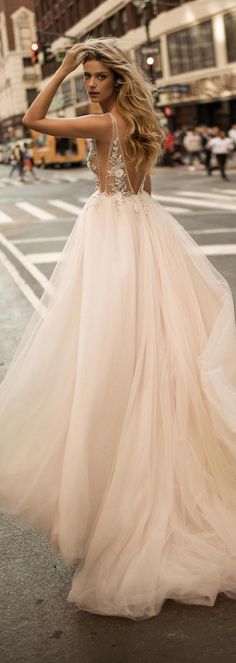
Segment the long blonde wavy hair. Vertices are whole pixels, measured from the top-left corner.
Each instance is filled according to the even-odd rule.
[[[116,101],[118,113],[125,119],[128,126],[128,130],[125,147],[127,155],[135,160],[137,166],[141,165],[144,160],[150,169],[157,161],[162,149],[161,146],[163,138],[163,134],[154,107],[154,99],[151,84],[146,78],[142,71],[119,46],[119,41],[117,38],[107,37],[98,38],[88,37],[81,45],[79,56],[80,61],[84,64],[87,60],[95,59],[100,61],[113,71],[115,81]]]

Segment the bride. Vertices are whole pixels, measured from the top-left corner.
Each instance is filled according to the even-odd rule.
[[[162,135],[154,109],[149,84],[113,38],[89,39],[68,51],[62,64],[22,118],[25,126],[50,135],[93,139],[87,164],[96,176],[96,189],[85,205],[75,224],[36,311],[32,315],[0,388],[0,508],[39,528],[68,562],[79,564],[67,599],[83,610],[109,615],[120,615],[133,619],[146,619],[158,614],[165,599],[170,598],[186,603],[213,605],[219,591],[236,598],[236,331],[232,293],[226,280],[212,265],[193,239],[169,213],[152,199],[150,172],[160,153]],[[76,118],[52,119],[47,117],[47,111],[62,81],[82,62],[85,84],[89,97],[100,104],[101,113]]]

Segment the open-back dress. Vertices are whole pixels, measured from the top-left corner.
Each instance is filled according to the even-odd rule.
[[[110,113],[111,144],[92,141],[88,164],[97,177],[96,189],[82,209],[36,310],[30,319],[0,388],[0,508],[39,528],[69,563],[79,562],[68,598],[83,610],[110,615],[120,615],[134,619],[144,619],[156,615],[167,597],[186,603],[213,605],[219,591],[236,598],[236,329],[232,293],[226,280],[214,267],[197,244],[176,220],[143,189],[145,174],[128,165],[117,119]]]

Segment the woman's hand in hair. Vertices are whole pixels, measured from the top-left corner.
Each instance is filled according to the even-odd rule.
[[[81,60],[79,56],[82,47],[84,51],[84,45],[82,44],[74,44],[66,53],[66,54],[59,69],[63,72],[64,76],[70,73],[76,69],[81,63]]]

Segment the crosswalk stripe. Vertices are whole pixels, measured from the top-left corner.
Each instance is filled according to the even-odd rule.
[[[7,215],[7,214],[0,210],[0,223],[12,223],[13,221],[13,219]]]
[[[236,191],[231,189],[225,189],[224,191],[224,195],[229,196],[227,195],[236,197]],[[218,193],[220,189],[214,188],[211,190],[214,191]]]
[[[50,213],[44,210],[33,204],[25,201],[21,201],[23,202],[15,202],[16,206],[37,218],[43,221],[54,220],[56,217]]]
[[[196,191],[192,191],[188,190],[189,191],[182,191],[182,190],[177,192],[177,195],[181,195],[198,198],[202,198],[210,200],[214,200],[218,199],[223,201],[222,202],[229,200],[229,197],[225,196],[224,194],[208,193]],[[236,197],[236,192],[235,195]]]
[[[61,252],[48,252],[44,253],[36,253],[28,254],[27,252],[27,257],[32,263],[37,264],[43,264],[54,263],[60,260],[61,254]]]
[[[211,228],[209,229],[198,229],[190,230],[189,233],[192,234],[219,234],[232,233],[236,232],[236,228]]]
[[[10,178],[1,178],[1,181],[6,185],[19,186],[23,185],[21,181],[14,180]]]
[[[73,214],[77,214],[77,215],[81,213],[81,207],[76,206],[72,204],[62,200],[52,199],[54,200],[50,200],[47,202],[51,205],[69,212]]]
[[[215,245],[201,245],[202,250],[204,251],[205,255],[236,255],[236,244],[217,244]]]
[[[169,206],[165,206],[165,209],[171,213],[174,214],[186,214],[191,213],[191,210],[186,208],[176,207]]]
[[[89,196],[86,197],[80,196],[78,197],[78,201],[82,203],[86,203],[89,197]]]
[[[60,241],[64,241],[68,239],[69,235],[59,235],[61,236],[45,237],[27,238],[23,239],[23,238],[12,240],[11,240],[13,244],[15,244],[38,243]]]
[[[169,203],[173,202],[175,203],[190,204],[194,207],[203,207],[213,209],[219,209],[231,211],[236,211],[236,204],[221,203],[218,201],[214,202],[205,200],[201,201],[191,198],[191,200],[187,197],[180,196],[174,195],[167,195],[169,196],[158,194],[158,195],[154,194],[151,196],[159,202],[165,202]]]

